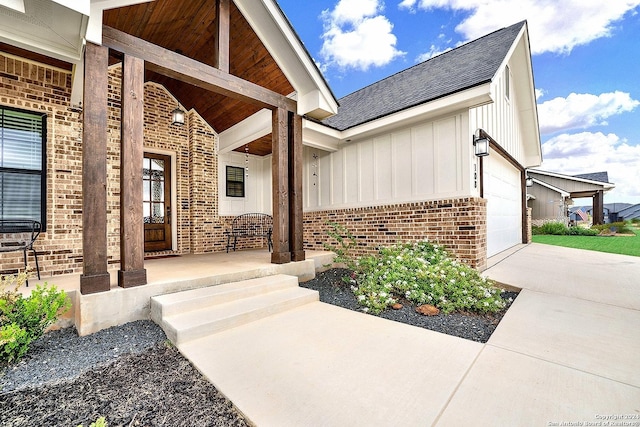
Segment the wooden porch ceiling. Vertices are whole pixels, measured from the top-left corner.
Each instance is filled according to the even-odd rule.
[[[105,11],[103,20],[104,24],[208,65],[215,66],[214,51],[216,32],[216,2],[211,0],[156,0],[152,2]],[[229,70],[231,74],[285,96],[291,94],[294,89],[253,30],[232,1],[230,3]],[[259,107],[226,97],[165,76],[147,69],[145,73],[146,80],[162,84],[188,109],[194,108],[216,131],[222,132],[258,111]],[[251,154],[263,155],[271,153],[271,138],[268,136],[250,143]],[[237,150],[244,152],[244,147]]]

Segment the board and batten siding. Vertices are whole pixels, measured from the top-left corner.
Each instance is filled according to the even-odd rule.
[[[271,156],[260,157],[260,156],[249,155],[249,165],[248,177],[245,173],[245,197],[226,197],[226,166],[232,166],[242,168],[246,168],[246,154],[234,151],[219,155],[219,177],[218,181],[219,207],[219,212],[220,216],[235,216],[246,213],[255,212],[271,214],[272,210],[271,197]]]
[[[471,194],[472,179],[470,171],[471,153],[471,138],[466,112],[392,131],[388,133],[357,141],[346,143],[336,152],[328,152],[309,147],[304,148],[304,209],[311,211],[391,204],[466,196]]]
[[[472,132],[479,128],[485,130],[495,141],[521,164],[525,164],[524,151],[524,141],[521,127],[520,126],[519,109],[517,93],[513,86],[514,76],[509,79],[511,83],[511,87],[508,98],[506,92],[506,85],[505,74],[507,70],[505,67],[493,84],[494,102],[492,103],[469,109],[469,116],[470,128]]]

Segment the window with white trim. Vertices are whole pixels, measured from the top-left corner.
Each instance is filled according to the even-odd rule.
[[[45,214],[46,206],[46,114],[21,110],[8,107],[0,106],[0,219],[26,219],[40,221],[43,231],[46,226]]]

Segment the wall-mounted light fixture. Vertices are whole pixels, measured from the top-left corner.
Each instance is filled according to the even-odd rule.
[[[172,125],[180,126],[184,125],[185,121],[185,113],[178,105],[172,112]]]
[[[482,135],[480,132],[479,136],[474,135],[473,137],[474,153],[476,156],[481,157],[489,155],[489,146],[490,144],[489,139],[486,135]]]
[[[526,187],[532,187],[533,185],[533,178],[531,178],[531,177],[527,175],[526,178]]]

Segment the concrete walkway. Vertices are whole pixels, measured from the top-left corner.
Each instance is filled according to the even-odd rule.
[[[640,259],[536,244],[530,244],[492,259],[485,274],[500,282],[524,288],[486,345],[386,320],[317,302],[180,346],[180,350],[257,426],[538,426],[561,425],[640,425]]]

